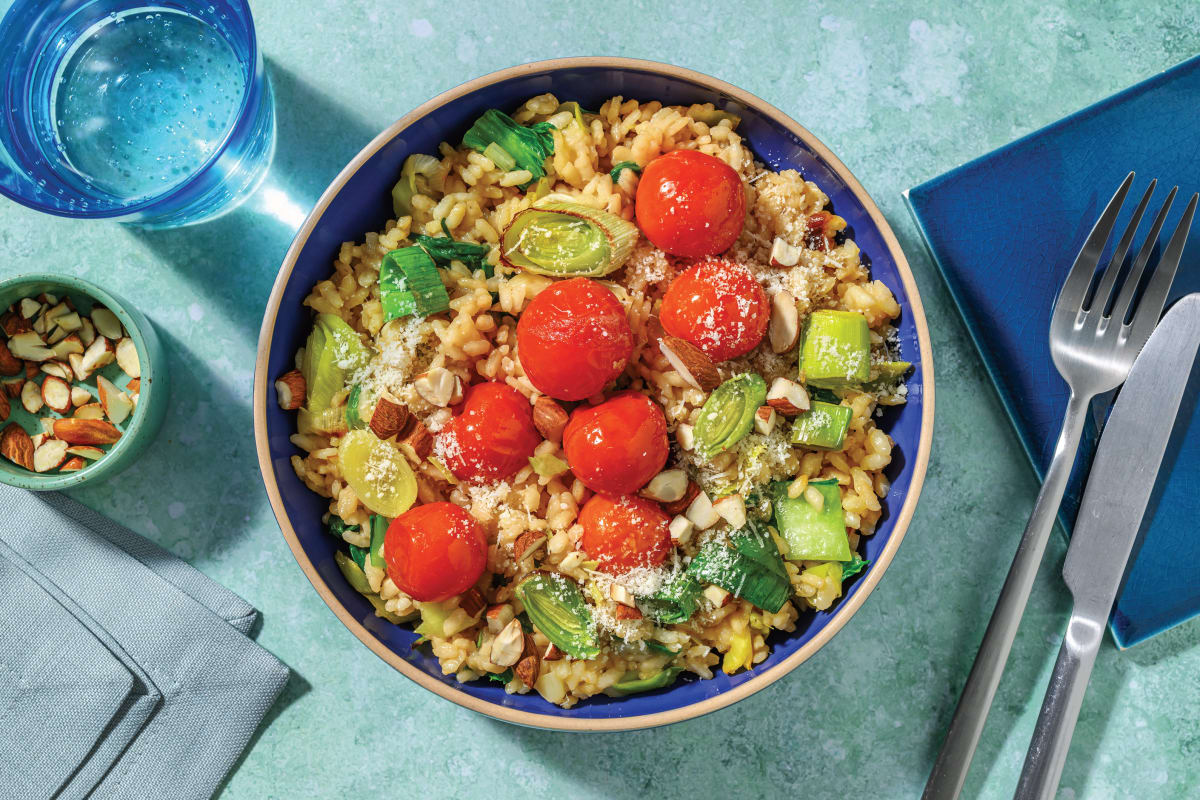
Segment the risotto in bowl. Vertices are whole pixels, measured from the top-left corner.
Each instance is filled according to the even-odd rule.
[[[671,722],[721,707],[776,679],[816,651],[854,612],[885,570],[912,515],[928,457],[932,423],[932,376],[927,333],[916,289],[894,237],[853,176],[805,130],[755,97],[696,73],[643,61],[572,59],[515,67],[448,92],[397,123],[363,151],[326,192],[289,251],[264,319],[255,387],[256,437],[269,495],[290,547],[324,599],[354,633],[399,670],[446,698],[504,720],[554,728],[623,729]]]

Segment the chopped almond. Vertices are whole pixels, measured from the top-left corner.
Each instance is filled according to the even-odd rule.
[[[91,419],[84,419],[75,417],[54,420],[54,433],[56,437],[72,445],[106,445],[115,443],[120,439],[121,433],[114,425],[107,421]]]
[[[93,446],[78,445],[69,447],[67,451],[69,455],[79,456],[87,460],[96,460],[103,456],[105,451]]]
[[[15,399],[20,397],[23,386],[27,379],[23,376],[19,376],[6,378],[0,381],[0,385],[3,389],[3,393],[9,398]]]
[[[88,373],[92,373],[112,363],[115,359],[115,351],[111,340],[102,336],[97,336],[91,345],[87,347],[82,357],[81,367]]]
[[[0,454],[13,463],[30,471],[34,470],[34,449],[31,437],[18,423],[9,423],[0,434]]]
[[[111,310],[98,306],[92,310],[91,319],[97,332],[102,336],[113,341],[123,338],[124,333],[122,326],[117,316]]]
[[[32,445],[35,451],[48,438],[53,438],[52,436],[48,436],[45,432],[40,432],[33,435],[31,438]]]
[[[32,331],[32,324],[17,311],[11,309],[0,316],[0,329],[8,337],[24,332]]]
[[[33,456],[34,471],[41,473],[57,468],[66,460],[66,451],[69,445],[65,442],[57,439],[48,439],[35,449]]]
[[[85,352],[85,348],[79,336],[75,333],[71,333],[51,347],[56,359],[68,359],[71,354],[77,354],[81,355]]]
[[[72,472],[82,470],[86,465],[86,461],[78,455],[70,458],[59,468],[60,472]]]
[[[133,410],[133,403],[130,397],[125,392],[118,389],[113,383],[103,376],[99,374],[97,381],[99,400],[109,420],[115,424],[119,424],[125,420]]]
[[[50,376],[57,377],[65,381],[69,382],[73,380],[73,372],[68,363],[61,361],[53,360],[42,363],[40,368],[42,372]]]
[[[671,336],[664,336],[659,343],[660,351],[676,372],[693,387],[705,392],[713,391],[721,382],[720,375],[713,361],[696,346],[682,339]]]
[[[731,594],[726,590],[719,586],[712,584],[705,588],[702,594],[714,607],[720,608],[729,603],[732,598]]]
[[[802,385],[784,377],[774,379],[766,396],[767,404],[784,416],[794,416],[809,409],[810,405],[808,393]]]
[[[121,370],[131,378],[140,378],[140,361],[136,345],[130,337],[119,339],[115,347],[115,358]]]
[[[78,332],[79,337],[85,348],[90,346],[96,337],[95,327],[89,318],[85,317],[81,319],[81,326]]]
[[[24,368],[21,359],[14,355],[11,351],[8,345],[4,341],[0,341],[0,375],[9,376],[14,376],[20,374]]]
[[[83,355],[73,353],[68,355],[67,359],[71,367],[76,380],[81,382],[85,381],[89,378],[91,373],[83,367]]]
[[[88,392],[86,388],[79,386],[72,386],[70,394],[71,402],[73,406],[82,406],[92,402],[92,395]]]
[[[684,423],[680,423],[676,428],[675,437],[677,442],[681,449],[688,451],[692,450],[695,444],[694,429],[692,425]]]
[[[635,607],[636,605],[633,594],[624,585],[617,583],[611,583],[609,589],[609,595],[615,603],[629,607]]]
[[[493,634],[499,634],[513,619],[515,615],[514,609],[512,605],[507,603],[500,603],[491,606],[486,610],[485,618],[489,631]]]
[[[140,378],[135,378],[127,383],[125,390],[132,397],[136,400],[137,397],[140,393]]]
[[[799,316],[796,298],[788,291],[777,291],[771,297],[771,313],[768,331],[768,337],[773,352],[777,354],[785,353],[795,348],[798,341],[800,329]]]
[[[11,411],[11,404],[7,394],[0,392],[0,422],[6,421],[10,415]]]
[[[22,390],[21,397],[22,405],[29,414],[36,414],[44,406],[44,402],[39,385],[32,381],[27,381],[24,385]]]
[[[525,647],[525,635],[520,620],[513,618],[496,636],[492,643],[490,660],[496,665],[506,667],[515,665],[520,660]]]
[[[541,395],[534,401],[532,414],[534,425],[543,438],[556,443],[561,443],[563,433],[568,421],[568,414],[557,401],[547,396]]]
[[[56,317],[55,321],[57,328],[69,333],[73,333],[82,327],[82,321],[79,314],[73,311],[69,312]]]
[[[679,546],[686,545],[690,540],[694,531],[694,526],[692,522],[684,516],[680,515],[673,518],[669,525],[669,530],[672,541]]]
[[[463,392],[461,381],[454,373],[444,367],[437,367],[415,377],[413,383],[414,387],[419,395],[433,406],[442,407],[453,405],[461,400]]]
[[[486,606],[483,596],[478,589],[473,587],[462,593],[459,605],[467,615],[473,618],[478,616],[482,613]]]
[[[6,351],[10,356],[29,362],[41,362],[46,361],[54,357],[54,353],[37,333],[32,331],[18,334],[8,340]],[[4,359],[0,353],[0,370],[7,369],[3,374],[16,374],[12,367],[11,362]]]
[[[35,299],[31,298],[23,298],[19,305],[19,312],[24,319],[29,320],[38,314],[42,309],[42,303]]]
[[[756,411],[754,421],[754,425],[757,432],[765,436],[769,436],[773,431],[777,422],[777,415],[775,409],[770,406],[761,406]]]
[[[642,619],[643,615],[641,611],[635,607],[631,607],[626,605],[619,604],[614,607],[614,615],[617,620],[633,620]]]
[[[518,537],[514,543],[514,558],[519,561],[535,553],[545,542],[547,538],[545,534],[534,531],[527,531]]]
[[[423,461],[431,455],[433,449],[434,439],[426,426],[412,417],[411,429],[401,441],[401,443],[411,447],[416,456],[418,461]]]
[[[523,646],[521,656],[514,668],[514,674],[528,686],[533,687],[540,674],[541,659],[531,634],[525,633],[523,639]]]
[[[42,429],[44,435],[49,438],[53,438],[53,424],[56,418],[50,417],[41,417],[38,421]]]
[[[654,477],[641,492],[643,496],[661,503],[673,503],[683,498],[687,491],[689,480],[687,474],[684,470],[678,468],[665,470]]]
[[[795,267],[798,263],[803,250],[799,247],[793,246],[780,237],[776,237],[773,242],[770,254],[770,265],[777,267]]]
[[[99,402],[90,402],[82,405],[75,409],[73,413],[73,417],[79,419],[103,419],[105,415],[103,407]]]
[[[54,375],[47,375],[41,385],[41,395],[45,405],[55,412],[62,414],[70,410],[71,406],[71,386],[67,381]]]
[[[720,521],[721,517],[715,510],[712,502],[705,492],[699,492],[686,510],[685,515],[693,524],[697,530],[706,530],[712,527]]]
[[[407,429],[414,418],[408,408],[390,393],[383,392],[377,402],[369,423],[369,428],[379,439],[384,440],[397,436],[403,431]]]
[[[560,660],[563,658],[564,654],[555,644],[550,643],[542,654],[541,657],[543,661],[551,661]]]
[[[689,481],[686,489],[682,497],[675,501],[663,504],[663,510],[670,515],[676,515],[683,514],[700,492],[699,486],[693,481]]]
[[[744,499],[738,494],[732,494],[722,497],[712,504],[712,509],[718,514],[736,530],[740,529],[746,525],[747,517]]]

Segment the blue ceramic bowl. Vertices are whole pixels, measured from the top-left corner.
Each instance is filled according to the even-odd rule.
[[[824,145],[779,110],[733,86],[695,72],[653,62],[613,58],[574,58],[526,64],[482,77],[434,98],[388,128],[355,157],[324,193],[298,233],[286,257],[269,300],[260,336],[254,393],[256,445],[268,495],[283,532],[299,564],[336,616],[379,656],[424,687],[459,704],[505,721],[546,728],[573,730],[617,730],[647,727],[683,720],[726,706],[778,679],[816,652],[850,619],[880,579],[896,551],[913,514],[929,457],[933,420],[933,380],[929,337],[914,279],[892,231],[856,179]],[[896,454],[888,471],[892,489],[883,502],[887,511],[875,535],[862,539],[871,568],[848,587],[846,596],[827,612],[803,614],[794,634],[772,636],[770,657],[750,671],[703,681],[687,675],[667,690],[621,698],[593,697],[566,711],[544,701],[538,694],[508,695],[498,683],[460,684],[441,673],[434,656],[413,646],[415,634],[376,617],[370,604],[344,581],[333,558],[336,542],[321,529],[327,502],[309,491],[292,471],[294,415],[280,411],[269,388],[277,376],[289,370],[310,326],[310,314],[301,302],[315,282],[327,278],[342,241],[360,241],[365,232],[379,229],[392,213],[390,192],[407,154],[435,151],[440,141],[457,141],[476,118],[488,108],[513,109],[531,96],[548,92],[593,108],[612,95],[677,104],[711,102],[742,117],[740,131],[760,159],[773,169],[796,168],[828,193],[836,212],[846,219],[874,275],[891,287],[904,310],[899,325],[902,356],[915,364],[907,405],[887,412],[881,424],[896,442]]]

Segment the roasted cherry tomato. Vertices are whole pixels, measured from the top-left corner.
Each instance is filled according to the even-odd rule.
[[[691,150],[676,150],[656,158],[645,167],[637,187],[635,209],[638,226],[655,246],[671,254],[693,258],[709,256],[724,252],[736,241],[743,227],[746,210],[745,192],[738,174],[728,164],[713,156]]]
[[[531,404],[520,392],[503,383],[489,382],[470,386],[465,394],[462,413],[448,422],[437,436],[437,448],[447,468],[460,480],[477,481],[504,480],[528,464],[528,459],[542,439],[533,424]]]
[[[745,267],[727,260],[713,259],[694,265],[674,279],[664,295],[660,312],[660,322],[667,333],[694,344],[715,361],[720,362],[748,353],[761,342],[767,330],[770,314],[768,300],[760,284]]]
[[[487,557],[487,541],[482,527],[466,510],[450,502],[436,502],[415,507],[394,519],[387,530],[383,551],[387,574],[400,589],[415,600],[423,602],[438,602],[462,593],[476,583],[485,569]]]
[[[574,278],[556,283],[537,294],[520,316],[517,328],[518,355],[526,375],[540,392],[561,400],[580,400],[594,395],[624,370],[632,353],[634,337],[623,307],[612,292],[597,282],[584,278]]]
[[[616,497],[595,495],[581,508],[579,521],[583,528],[582,545],[585,552],[599,563],[599,569],[614,574],[619,574],[638,567],[653,567],[662,563],[672,548],[669,527],[669,517],[656,502],[633,494]]]
[[[665,466],[669,453],[666,419],[662,409],[645,395],[633,391],[620,393],[595,406],[583,406],[573,412],[563,434],[563,447],[572,472],[589,488],[597,492],[613,495],[632,493],[647,483]]]

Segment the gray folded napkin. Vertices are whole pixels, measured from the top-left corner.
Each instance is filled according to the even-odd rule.
[[[4,571],[0,576],[0,671],[0,726],[0,797],[89,797],[104,800],[156,798],[210,798],[239,756],[288,679],[287,668],[246,636],[258,613],[243,600],[157,546],[59,494],[34,494],[0,485],[0,507],[6,511],[0,530]],[[70,708],[81,692],[89,697],[78,713],[45,714],[42,707]],[[57,755],[45,756],[48,738]],[[9,680],[7,674],[23,676],[24,683]]]

